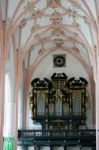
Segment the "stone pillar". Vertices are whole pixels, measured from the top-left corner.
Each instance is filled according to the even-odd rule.
[[[6,137],[12,138],[13,133],[12,135],[12,129],[13,115],[13,91],[11,90],[14,90],[10,88],[12,88],[12,85],[10,81],[10,77],[11,77],[9,73],[9,72],[5,74],[5,96],[4,100],[5,98],[4,103],[4,119],[3,132],[3,136]]]
[[[19,51],[16,52],[15,63],[15,71],[14,86],[14,100],[13,115],[13,134],[15,143],[14,146],[14,150],[17,150],[17,146],[18,136],[17,132],[18,134],[18,97],[19,83],[19,77],[20,73],[19,75],[21,65],[19,57]]]
[[[5,68],[6,60],[5,53],[5,49],[3,43],[4,45],[4,41],[2,41],[4,37],[3,36],[3,30],[5,29],[1,28],[0,29],[0,36],[1,34],[0,39],[1,39],[0,46],[0,149],[2,149],[3,134],[3,126],[4,112],[4,92],[5,78]],[[1,17],[0,26],[0,28],[3,24],[2,23],[2,19]],[[2,13],[0,10],[0,15]],[[2,30],[2,34],[1,32]]]
[[[96,85],[95,88],[96,86],[96,150],[99,150],[99,69],[98,70],[97,68],[97,72],[96,83],[95,81]],[[99,61],[98,63],[98,68],[99,68]]]
[[[4,137],[9,137],[13,136],[12,129],[13,115],[13,102],[6,102],[5,105],[4,112],[6,112],[4,115],[4,121],[3,134]]]
[[[23,104],[23,128],[33,128],[33,120],[31,119],[32,117],[32,110],[30,109],[29,102],[29,88],[30,84],[29,80],[30,82],[29,77],[30,79],[29,74],[29,70],[27,69],[24,69],[24,74],[23,72],[24,76],[24,84],[23,99],[24,99]],[[23,67],[25,68],[25,66]],[[28,102],[27,100],[28,98]]]
[[[99,80],[97,80],[96,83],[96,150],[99,150]]]

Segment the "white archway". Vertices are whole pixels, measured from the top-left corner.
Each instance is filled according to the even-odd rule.
[[[3,132],[3,136],[8,137],[12,135],[12,122],[13,114],[12,116],[13,112],[13,108],[12,93],[12,85],[11,76],[9,72],[8,71],[5,75],[5,96],[4,111],[4,123]]]

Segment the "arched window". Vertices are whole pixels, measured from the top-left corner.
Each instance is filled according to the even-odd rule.
[[[5,96],[4,111],[4,122],[3,135],[6,136],[10,136],[12,132],[12,113],[13,115],[12,111],[13,107],[12,98],[12,83],[11,85],[12,81],[11,83],[11,77],[9,73],[6,73],[5,76]]]

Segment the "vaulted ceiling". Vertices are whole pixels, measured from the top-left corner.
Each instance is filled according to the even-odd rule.
[[[27,60],[27,68],[35,64],[33,63],[40,63],[40,59],[41,60],[53,51],[59,50],[63,50],[66,51],[74,56],[85,68],[88,73],[93,69],[95,74],[96,70],[97,64],[97,57],[99,44],[98,39],[99,41],[99,28],[98,30],[99,21],[98,12],[99,14],[98,5],[98,0],[16,0],[8,0],[10,1],[5,4],[8,5],[7,11],[7,15],[5,15],[7,19],[8,31],[10,37],[11,33],[15,37],[16,49],[20,51],[23,59]]]

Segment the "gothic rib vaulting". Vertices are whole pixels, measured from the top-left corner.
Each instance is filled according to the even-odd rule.
[[[30,150],[50,150],[48,149],[54,150],[58,149],[63,150],[99,150],[99,82],[99,0],[16,0],[0,0],[0,121],[0,150],[23,150],[21,149]]]

